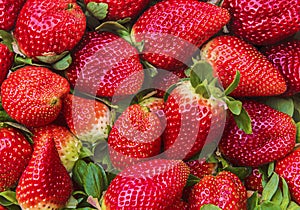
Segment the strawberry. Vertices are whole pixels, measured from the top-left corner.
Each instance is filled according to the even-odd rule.
[[[135,104],[128,107],[115,122],[109,135],[108,140],[109,149],[111,160],[114,166],[119,169],[123,169],[131,165],[144,159],[152,157],[158,155],[161,151],[161,138],[160,138],[162,130],[160,121],[158,117],[153,113],[148,111],[148,109],[138,104]]]
[[[5,206],[0,205],[0,210],[7,210],[7,208],[3,207]]]
[[[61,162],[52,135],[45,135],[43,136],[37,136],[33,138],[34,142],[34,149],[32,157],[28,165],[20,178],[19,183],[16,189],[16,197],[21,208],[30,210],[57,209],[64,207],[71,195],[72,189],[72,184],[70,176]]]
[[[43,67],[25,66],[12,73],[2,84],[1,88],[2,104],[5,110],[12,118],[26,126],[39,127],[51,123],[58,115],[62,106],[62,98],[71,90],[68,81],[64,78],[56,74],[47,68]]]
[[[262,182],[262,174],[259,170],[258,168],[253,168],[250,175],[245,178],[244,180],[244,184],[247,190],[258,191],[260,193],[262,193],[263,189]]]
[[[26,0],[1,0],[0,3],[0,29],[2,30],[11,31],[14,26],[17,19],[19,13]]]
[[[134,41],[139,42],[144,41],[144,46],[142,51],[143,59],[144,59],[158,68],[169,70],[179,69],[187,65],[193,55],[203,43],[216,33],[229,21],[230,17],[227,10],[208,3],[202,2],[195,0],[164,0],[151,7],[141,15],[132,28],[131,34]]]
[[[200,182],[195,185],[189,198],[189,210],[199,210],[203,205],[208,204],[212,204],[217,206],[224,210],[246,210],[246,206],[247,194],[246,190],[242,183],[236,175],[230,172],[222,171],[216,176],[208,175],[201,179]]]
[[[109,210],[110,209],[118,210],[121,209],[125,210],[140,209],[154,209],[158,210],[165,209],[181,196],[182,190],[187,180],[189,173],[188,167],[180,160],[172,160],[156,159],[150,161],[139,163],[130,167],[129,167],[120,173],[113,179],[106,192],[102,204],[102,208]]]
[[[1,69],[0,74],[0,85],[1,85],[5,78],[6,78],[10,68],[12,66],[13,62],[13,54],[5,44],[0,43],[0,65]]]
[[[96,32],[88,32],[80,43],[72,53],[72,57],[73,61],[71,65],[67,70],[66,75],[73,87],[81,91],[83,91],[102,97],[108,97],[128,95],[136,93],[142,86],[144,74],[142,64],[140,63],[137,50],[124,40],[116,35],[109,32],[104,32],[100,33]]]
[[[252,134],[247,134],[238,128],[234,121],[234,117],[232,116],[228,119],[227,126],[224,131],[222,138],[219,144],[220,152],[232,163],[236,165],[257,167],[279,159],[284,157],[292,150],[295,145],[296,139],[296,127],[292,118],[286,114],[273,109],[267,105],[252,101],[244,101],[243,105],[250,117],[252,122]]]
[[[165,103],[163,99],[164,98],[155,97],[151,97],[144,99],[138,103],[142,106],[148,108],[150,112],[155,113],[159,118],[161,122],[161,125],[164,126],[165,124],[165,112],[164,114]]]
[[[10,127],[7,128],[3,127],[0,130],[0,166],[1,164],[0,171],[0,192],[12,187],[16,184],[25,168],[29,162],[32,154],[32,150],[31,146],[22,133],[14,128]]]
[[[240,70],[241,77],[239,85],[231,94],[233,96],[265,96],[278,95],[284,93],[286,90],[286,84],[284,78],[276,67],[263,55],[255,48],[251,45],[236,37],[232,36],[220,36],[213,39],[204,46],[201,50],[201,56],[213,66],[215,73],[219,78],[225,89],[232,83],[237,70]]]
[[[63,102],[63,106],[62,113],[71,132],[77,136],[81,140],[85,142],[89,142],[94,143],[98,141],[107,139],[110,127],[112,126],[112,115],[108,107],[103,103],[99,101],[80,97],[74,95],[68,94]]]
[[[299,184],[300,164],[300,148],[297,148],[285,157],[277,161],[275,169],[275,172],[285,179],[287,183],[292,197],[294,201],[298,203],[300,206],[300,191]]]
[[[287,84],[287,89],[284,95],[289,96],[293,95],[299,92],[300,92],[300,70],[299,72],[300,66],[300,40],[293,40],[280,43],[276,45],[269,46],[265,46],[262,50],[262,51],[267,57],[280,71],[284,77]]]
[[[228,9],[231,15],[231,20],[229,24],[229,28],[231,32],[245,40],[255,45],[264,45],[273,44],[290,36],[300,30],[300,18],[299,14],[300,6],[298,1],[296,0],[287,1],[283,0],[271,0],[267,1],[261,0],[224,0],[222,7]]]
[[[72,169],[75,163],[79,158],[79,156],[80,150],[82,146],[80,141],[65,127],[52,124],[41,127],[33,129],[34,138],[43,139],[41,138],[46,138],[45,136],[53,138],[57,150],[59,154],[60,159],[62,163],[69,173]]]
[[[176,199],[173,203],[173,204],[169,206],[164,210],[188,210],[188,203],[180,199]]]
[[[54,56],[73,49],[76,44],[81,40],[86,28],[86,19],[84,14],[80,7],[77,5],[75,0],[52,0],[48,1],[44,0],[27,0],[20,13],[17,20],[14,32],[14,35],[18,45],[22,53],[31,58],[37,58],[40,56]]]
[[[214,173],[217,166],[217,164],[215,163],[209,163],[204,159],[200,159],[202,160],[191,160],[186,162],[190,169],[190,173],[195,176],[196,176],[201,179],[206,175],[212,175]]]

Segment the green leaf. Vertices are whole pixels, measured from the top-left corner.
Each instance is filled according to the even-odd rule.
[[[83,146],[83,148],[82,146],[79,154],[79,159],[87,158],[88,157],[92,157],[93,155],[92,151],[91,151],[86,147]]]
[[[258,204],[259,200],[258,193],[256,190],[247,200],[247,210],[254,210],[255,208]]]
[[[208,88],[206,81],[206,79],[204,82],[200,84],[195,87],[195,92],[200,95],[207,99],[210,97],[209,91]]]
[[[56,70],[60,70],[59,71],[65,70],[69,67],[72,62],[72,58],[70,54],[67,55],[60,60],[53,64],[52,63],[52,67]]]
[[[280,206],[282,210],[283,209],[287,209],[288,206],[291,200],[289,189],[287,183],[284,178],[281,178],[282,184],[282,192],[283,198]]]
[[[8,206],[13,204],[17,205],[18,203],[16,197],[16,193],[13,191],[7,190],[9,191],[6,191],[0,192],[0,204],[4,206]]]
[[[223,169],[224,170],[229,171],[233,173],[239,177],[240,179],[244,179],[248,176],[250,175],[252,169],[250,168],[252,167],[234,167],[230,165],[229,166]]]
[[[192,174],[189,174],[188,179],[186,185],[187,186],[193,186],[198,183],[199,183],[200,179],[200,178]]]
[[[65,208],[76,209],[76,208],[78,204],[78,202],[72,195],[69,200],[68,201],[68,202],[65,206]]]
[[[239,129],[243,130],[246,134],[251,134],[252,132],[252,128],[250,116],[249,116],[247,111],[243,108],[242,107],[241,113],[238,115],[233,115],[234,119],[236,123],[239,128]]]
[[[209,84],[214,78],[213,75],[213,70],[212,66],[208,63],[202,60],[197,62],[191,67],[190,77],[191,85],[195,88],[199,85],[205,80],[207,80]]]
[[[296,203],[292,201],[291,201],[287,208],[287,210],[300,210],[300,206]]]
[[[240,115],[242,110],[242,102],[238,100],[234,100],[236,99],[231,100],[228,98],[226,98],[226,103],[228,107],[232,114],[233,113],[235,115]]]
[[[203,205],[201,208],[200,206],[200,210],[222,210],[222,209],[215,205],[211,204],[207,204]]]
[[[296,137],[296,142],[299,143],[300,143],[300,122],[296,123],[297,132]]]
[[[100,25],[95,28],[96,31],[107,31],[116,34],[124,39],[131,44],[134,42],[131,39],[129,30],[127,28],[116,21],[105,21]]]
[[[283,198],[282,192],[280,188],[278,188],[276,192],[272,198],[272,200],[271,201],[280,206],[281,202],[282,202]]]
[[[4,121],[8,122],[9,121],[14,122],[15,120],[10,117],[5,110],[0,110],[0,122],[6,122]]]
[[[238,85],[240,81],[240,72],[238,71],[236,71],[236,74],[232,83],[227,87],[225,91],[225,95],[228,95],[234,91]]]
[[[86,162],[82,160],[77,160],[75,164],[72,171],[73,176],[72,177],[73,179],[78,185],[83,187],[84,183],[84,181],[87,171],[88,167]]]
[[[33,136],[32,132],[26,127],[24,125],[14,122],[4,122],[5,124],[20,130],[21,131],[22,131],[29,134],[29,135]]]
[[[86,173],[83,180],[84,184],[84,189],[86,193],[94,198],[100,198],[104,189],[104,182],[102,173],[100,167],[92,163],[89,163],[87,169]]]
[[[261,206],[261,210],[281,210],[280,206],[271,201],[267,201],[263,202],[260,206]]]
[[[60,60],[66,56],[66,54],[67,56],[69,52],[67,51],[66,51],[62,52],[62,53],[58,55],[54,53],[47,53],[47,55],[40,56],[36,56],[36,58],[40,61],[44,63],[51,64],[52,64]]]
[[[89,12],[91,14],[99,20],[102,20],[106,18],[108,11],[108,4],[104,3],[89,2],[87,5],[87,9]]]
[[[268,172],[268,177],[272,177],[270,176],[272,175],[274,171],[275,164],[276,163],[272,162],[271,163],[270,162],[268,166],[268,170],[267,174]]]
[[[273,173],[272,177],[270,179],[267,183],[264,189],[263,190],[261,199],[264,201],[269,201],[271,200],[273,196],[276,192],[278,188],[279,182],[279,176],[275,173]]]
[[[15,64],[20,65],[26,64],[27,65],[32,65],[33,63],[32,59],[27,57],[25,58],[21,56],[17,55],[16,55],[14,59]]]
[[[291,116],[293,116],[294,110],[294,103],[292,98],[288,98],[274,97],[268,97],[265,102],[268,105],[274,109],[287,114]]]
[[[12,53],[13,51],[13,49],[12,44],[14,40],[13,41],[13,37],[12,34],[4,30],[0,30],[0,38],[2,39],[1,43],[7,46]]]

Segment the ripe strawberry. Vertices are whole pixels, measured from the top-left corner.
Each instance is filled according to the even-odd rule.
[[[1,164],[0,171],[0,192],[5,190],[11,187],[16,184],[25,168],[29,162],[32,154],[32,150],[31,146],[24,136],[20,132],[14,128],[10,127],[8,128],[2,127],[0,130],[0,166]]]
[[[73,49],[76,44],[81,40],[86,28],[86,19],[84,14],[80,7],[77,5],[75,0],[48,0],[50,1],[42,0],[27,0],[18,16],[14,33],[17,43],[22,53],[31,58],[37,58],[37,56],[51,56],[60,54],[65,51],[69,51]]]
[[[0,210],[7,210],[7,208],[3,207],[5,206],[0,205]]]
[[[236,175],[230,172],[222,171],[216,176],[209,175],[200,180],[200,182],[195,185],[189,198],[189,210],[199,210],[203,205],[208,204],[213,204],[219,207],[224,210],[246,210],[246,206],[247,194],[246,190],[242,183]]]
[[[236,37],[232,36],[220,36],[213,39],[204,46],[201,50],[201,56],[213,66],[215,73],[219,78],[225,89],[232,83],[237,70],[240,70],[241,77],[239,85],[231,94],[233,96],[264,96],[279,95],[286,91],[286,84],[284,78],[276,67],[263,55],[251,45]]]
[[[116,35],[108,32],[104,32],[100,33],[96,32],[88,32],[80,43],[73,52],[72,57],[73,61],[71,65],[67,70],[66,75],[73,87],[79,90],[102,97],[108,97],[128,95],[136,93],[142,85],[144,76],[142,64],[140,63],[137,50],[124,40]]]
[[[62,98],[71,90],[68,81],[64,78],[54,73],[47,68],[43,67],[25,66],[12,73],[2,84],[1,88],[2,104],[5,110],[12,118],[26,126],[39,127],[51,123],[58,115],[62,106]]]
[[[299,72],[300,66],[300,40],[294,40],[288,41],[275,45],[271,46],[267,46],[262,49],[262,51],[267,57],[280,71],[284,77],[287,84],[287,91],[283,94],[287,96],[293,95],[299,92],[300,92],[300,70]]]
[[[262,182],[262,174],[259,170],[258,168],[253,168],[251,174],[244,179],[244,184],[247,190],[258,191],[260,193],[262,193],[263,189]]]
[[[227,126],[224,131],[223,136],[219,144],[220,152],[232,163],[241,166],[249,166],[256,167],[284,157],[292,150],[295,145],[296,139],[296,127],[292,118],[286,114],[273,109],[266,105],[253,101],[244,101],[243,105],[250,117],[252,122],[252,134],[247,134],[238,128],[231,115],[228,120]]]
[[[195,0],[164,0],[151,7],[139,17],[137,21],[133,26],[131,34],[134,41],[139,42],[144,41],[144,47],[142,53],[145,60],[157,67],[168,70],[172,70],[179,69],[187,65],[193,55],[203,43],[216,33],[229,21],[230,17],[227,10],[208,3],[202,2]]]
[[[81,150],[82,145],[80,141],[65,127],[52,124],[41,127],[33,129],[34,138],[38,138],[39,139],[51,137],[54,140],[56,148],[59,154],[60,159],[62,163],[69,173],[72,169],[75,163],[79,158],[80,148]]]
[[[7,46],[1,43],[0,44],[0,69],[1,67],[0,74],[0,85],[1,85],[5,78],[6,78],[10,68],[12,66],[13,62],[13,55],[14,55],[9,49]]]
[[[277,173],[286,180],[287,183],[292,197],[294,201],[298,203],[300,206],[300,191],[299,184],[300,164],[300,148],[298,148],[285,157],[280,160],[278,160],[276,164],[275,171]]]
[[[299,31],[300,27],[300,18],[299,14],[300,6],[299,2],[296,0],[287,1],[285,0],[270,0],[266,1],[262,0],[224,0],[222,7],[228,9],[232,17],[229,26],[230,31],[236,35],[249,42],[255,45],[264,45],[273,44],[290,36]]]
[[[26,0],[1,0],[0,3],[0,30],[4,30],[9,31],[13,28],[17,19],[19,13],[22,7]]]
[[[91,2],[102,3],[106,3],[108,6],[108,12],[106,17],[105,20],[118,20],[122,19],[127,18],[135,19],[140,13],[148,4],[151,0],[83,0],[86,5]]]
[[[99,101],[83,98],[74,95],[68,94],[63,102],[63,106],[62,113],[71,132],[77,136],[81,141],[95,143],[96,141],[103,140],[107,139],[110,127],[112,126],[112,121],[113,121],[111,113],[108,107],[103,103]]]
[[[116,121],[113,126],[108,138],[108,142],[110,155],[111,160],[114,166],[119,169],[123,169],[131,165],[144,159],[150,158],[157,155],[161,152],[161,137],[162,129],[160,121],[158,117],[154,113],[150,112],[147,108],[142,106],[138,104],[135,104],[128,107]]]
[[[176,199],[171,206],[169,206],[164,210],[188,210],[188,203],[180,199]]]
[[[209,163],[204,159],[200,160],[194,160],[188,161],[185,163],[189,166],[190,170],[190,173],[195,176],[196,176],[201,179],[206,175],[212,175],[214,173],[217,166],[217,164],[215,163]]]
[[[21,208],[31,210],[58,209],[64,207],[70,197],[72,190],[72,184],[70,176],[62,164],[53,139],[53,136],[37,136],[33,138],[34,142],[34,151],[31,160],[20,178],[19,183],[16,189],[16,197]]]
[[[166,123],[165,115],[164,111],[165,105],[164,99],[163,98],[155,97],[151,97],[144,99],[140,102],[139,103],[141,106],[146,107],[150,110],[149,111],[156,114],[160,120],[162,128],[162,130],[163,130]]]
[[[182,190],[187,180],[189,173],[188,167],[180,160],[171,160],[157,159],[150,161],[139,163],[130,167],[119,173],[109,186],[104,196],[102,207],[107,210],[112,209],[117,210],[121,209],[125,210],[140,209],[153,209],[160,210],[165,209],[181,196]]]

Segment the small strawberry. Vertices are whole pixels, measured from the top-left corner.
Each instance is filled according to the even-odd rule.
[[[247,96],[265,96],[278,95],[284,93],[286,90],[286,84],[284,78],[276,67],[263,55],[255,48],[251,45],[236,37],[232,36],[220,36],[213,39],[204,46],[201,50],[201,57],[212,65],[216,75],[218,76],[225,89],[232,83],[237,70],[240,71],[241,77],[239,85],[231,94],[233,96],[238,96],[242,97]]]
[[[245,40],[255,45],[264,45],[273,44],[290,36],[300,30],[300,14],[299,16],[300,5],[298,0],[292,0],[288,1],[284,0],[267,0],[269,1],[261,0],[224,0],[222,6],[224,8],[228,9],[232,17],[229,26],[231,32]]]
[[[12,66],[13,62],[13,55],[14,55],[9,49],[7,46],[1,43],[0,44],[0,69],[1,67],[0,74],[0,86],[5,79],[6,78],[10,68]]]
[[[88,99],[73,95],[68,94],[63,102],[63,106],[62,113],[71,132],[75,135],[81,140],[85,142],[89,142],[94,143],[98,141],[107,139],[109,131],[113,121],[111,112],[109,108],[103,103],[99,101],[95,100]]]
[[[18,45],[22,53],[31,58],[38,58],[38,56],[54,56],[73,49],[76,44],[81,40],[86,28],[86,19],[84,14],[80,7],[77,5],[75,0],[27,0],[20,13],[17,20],[14,32],[14,35]]]
[[[247,190],[255,191],[259,191],[257,192],[262,193],[263,189],[262,182],[262,174],[259,170],[258,168],[253,168],[251,174],[244,179],[244,184]]]
[[[25,168],[29,162],[32,154],[32,150],[31,146],[24,136],[17,129],[10,127],[7,128],[3,127],[0,130],[0,166],[1,164],[0,171],[0,192],[5,190],[11,187],[16,184]]]
[[[109,186],[104,196],[102,204],[102,208],[109,210],[109,209],[117,210],[121,209],[125,210],[140,209],[151,209],[160,210],[165,209],[172,204],[181,196],[184,185],[185,186],[189,173],[188,167],[180,160],[171,160],[157,159],[150,161],[139,163],[130,167],[119,173]]]
[[[284,77],[287,84],[287,91],[283,94],[287,96],[293,95],[299,92],[300,92],[300,70],[299,72],[300,66],[300,40],[295,40],[294,40],[283,42],[279,44],[270,46],[267,46],[262,49],[261,49],[264,55],[265,54],[270,61],[278,68]]]
[[[38,127],[48,124],[55,120],[61,110],[62,104],[62,98],[71,90],[68,81],[64,78],[44,67],[25,66],[12,73],[2,84],[1,88],[2,104],[5,110],[12,118],[26,126]]]
[[[212,204],[217,206],[224,210],[246,210],[246,206],[247,194],[246,190],[242,183],[236,175],[230,172],[222,171],[216,176],[208,175],[201,179],[200,182],[195,185],[189,198],[189,210],[199,210],[203,205],[208,204]]]
[[[43,138],[49,137],[53,138],[57,150],[62,163],[64,165],[68,172],[72,171],[72,169],[75,163],[79,158],[79,156],[80,150],[82,146],[80,141],[65,127],[52,124],[41,127],[37,128],[36,127],[33,131],[34,138],[42,139]]]
[[[114,166],[119,169],[123,169],[137,162],[142,161],[147,158],[150,158],[157,155],[161,152],[161,137],[162,130],[161,123],[157,115],[151,112],[145,107],[138,104],[134,104],[129,106],[121,115],[115,122],[109,135],[108,140],[109,149],[111,160]]]
[[[141,88],[144,77],[143,67],[139,60],[139,56],[137,50],[123,39],[109,32],[88,32],[73,52],[72,57],[73,61],[71,65],[67,70],[66,75],[73,87],[81,91],[83,91],[102,97],[108,97],[128,95],[136,93]]]
[[[72,189],[72,184],[70,176],[62,164],[53,139],[53,136],[37,136],[33,138],[34,142],[34,151],[31,160],[20,178],[19,183],[16,189],[16,197],[22,209],[32,210],[59,209],[64,207],[71,195]]]
[[[294,201],[298,203],[300,206],[300,190],[299,185],[300,163],[300,148],[297,149],[293,151],[285,157],[277,161],[275,169],[275,172],[285,179],[287,183],[292,197]]]
[[[190,169],[190,173],[195,176],[196,176],[201,179],[206,175],[212,175],[214,173],[217,166],[217,164],[215,163],[209,163],[204,159],[200,160],[191,160],[186,162]]]
[[[266,105],[253,101],[244,101],[243,106],[250,116],[252,125],[252,134],[247,134],[238,128],[232,115],[229,118],[221,140],[219,144],[220,152],[232,163],[236,165],[257,167],[279,159],[284,157],[292,150],[295,145],[296,139],[296,127],[292,118],[286,114],[273,109]]]
[[[137,42],[144,42],[144,46],[142,52],[144,59],[155,66],[162,69],[171,70],[179,69],[187,65],[193,55],[203,43],[216,33],[229,21],[230,17],[227,10],[205,2],[200,2],[196,0],[164,0],[151,7],[141,15],[132,28],[131,34],[134,41]]]
[[[1,0],[0,3],[0,29],[2,30],[11,31],[14,26],[17,19],[19,13],[22,7],[26,0]]]

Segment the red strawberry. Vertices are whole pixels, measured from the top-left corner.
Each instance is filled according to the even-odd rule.
[[[108,12],[106,17],[105,20],[118,20],[123,19],[128,17],[132,19],[135,19],[140,13],[148,4],[151,0],[83,0],[86,5],[91,2],[102,3],[106,3],[108,6]]]
[[[192,56],[204,42],[219,31],[230,19],[229,14],[227,10],[208,3],[202,2],[195,0],[164,0],[151,7],[139,17],[137,21],[133,26],[131,33],[134,41],[139,42],[144,41],[144,47],[142,53],[145,60],[157,67],[168,70],[173,70],[181,68],[188,64]]]
[[[247,134],[238,128],[232,116],[229,119],[221,140],[219,146],[220,152],[232,163],[241,166],[249,166],[256,167],[284,157],[293,149],[296,141],[296,127],[292,118],[288,115],[273,109],[266,105],[253,101],[244,101],[243,105],[250,117],[252,122],[252,134]]]
[[[95,143],[96,141],[103,140],[107,139],[110,127],[112,126],[112,121],[113,121],[111,113],[108,107],[103,103],[99,101],[95,100],[88,99],[73,95],[70,94],[64,99],[62,112],[64,116],[68,126],[73,134],[74,134],[81,140],[85,142]]]
[[[97,96],[108,97],[128,95],[136,93],[142,86],[144,74],[142,65],[139,61],[139,58],[137,50],[124,40],[116,35],[108,32],[104,32],[100,33],[96,32],[88,32],[86,35],[74,51],[72,55],[73,61],[66,74],[72,86],[79,90],[84,91]]]
[[[63,52],[72,50],[82,37],[86,28],[86,18],[80,7],[77,5],[75,0],[27,0],[20,13],[17,20],[14,35],[21,51],[23,53],[27,56],[33,58],[37,58],[37,56],[49,56],[61,54]]]
[[[300,163],[300,148],[298,148],[282,159],[277,161],[275,169],[275,172],[285,179],[287,183],[292,197],[294,201],[298,203],[300,206],[300,190],[299,185]]]
[[[161,137],[162,129],[160,121],[158,117],[153,112],[149,112],[147,108],[137,104],[135,104],[128,107],[116,121],[113,126],[108,138],[109,149],[111,160],[114,166],[119,169],[123,169],[139,161],[143,161],[143,159],[150,158],[157,155],[161,152]]]
[[[58,209],[64,207],[71,195],[72,189],[72,184],[70,176],[61,162],[52,135],[46,136],[37,136],[33,138],[34,142],[35,142],[33,155],[28,165],[22,175],[16,190],[16,197],[21,208],[31,210]]]
[[[11,127],[7,128],[2,127],[0,130],[0,166],[1,164],[0,171],[0,192],[5,190],[11,187],[16,184],[25,168],[29,162],[32,154],[32,150],[31,146],[24,136],[17,130]]]
[[[201,179],[206,175],[212,175],[214,173],[217,166],[217,164],[215,163],[209,163],[204,159],[200,160],[194,160],[188,161],[185,163],[189,166],[190,170],[190,173],[195,176],[199,177]]]
[[[180,199],[176,199],[172,205],[167,207],[165,210],[188,210],[188,203]]]
[[[296,40],[287,41],[276,45],[270,46],[266,46],[266,47],[262,49],[262,51],[267,57],[280,71],[284,77],[287,84],[287,91],[283,94],[288,96],[293,95],[299,92],[300,92],[300,56],[300,40]]]
[[[65,127],[52,124],[49,125],[37,128],[35,128],[33,133],[35,138],[41,139],[45,137],[52,137],[55,143],[56,148],[59,154],[60,159],[63,165],[64,165],[68,172],[72,171],[72,169],[75,163],[79,158],[79,156],[80,150],[82,146],[80,141]]]
[[[7,208],[3,207],[5,206],[0,205],[0,210],[7,210]]]
[[[17,19],[19,13],[22,7],[26,0],[1,0],[0,3],[0,29],[3,30],[10,31],[14,26]]]
[[[165,209],[181,196],[183,188],[187,180],[189,173],[188,167],[180,160],[170,160],[156,159],[131,166],[126,169],[116,176],[109,186],[104,196],[102,207],[107,210],[112,209],[117,210],[121,209],[125,210],[140,209],[151,209],[160,210]]]
[[[5,78],[6,78],[10,68],[12,66],[13,62],[13,55],[14,55],[9,49],[7,46],[1,43],[0,44],[0,69],[1,67],[0,74],[0,85],[1,85]]]
[[[242,183],[236,175],[230,172],[222,171],[216,176],[209,175],[204,177],[199,183],[195,185],[189,198],[189,210],[199,210],[203,205],[208,204],[212,204],[217,206],[224,210],[246,210],[246,206],[247,194],[246,190]]]
[[[300,30],[300,17],[299,13],[300,9],[300,5],[298,0],[293,0],[289,1],[283,0],[267,0],[269,1],[261,0],[224,0],[222,7],[228,9],[232,17],[229,27],[230,31],[236,35],[251,43],[255,45],[264,45],[273,44],[292,35]]]
[[[263,189],[262,182],[262,174],[259,170],[258,168],[253,168],[251,174],[244,179],[244,184],[247,190],[258,191],[260,193],[262,193]]]
[[[233,96],[264,96],[279,95],[286,91],[286,84],[284,78],[276,67],[263,55],[255,48],[251,45],[236,37],[232,36],[220,36],[213,39],[204,46],[201,50],[201,56],[213,66],[215,73],[219,78],[224,88],[227,88],[232,82],[235,76],[237,70],[240,71],[241,77],[239,85],[231,94]]]
[[[138,103],[142,106],[148,108],[150,112],[155,113],[159,118],[161,122],[162,130],[163,130],[166,124],[165,113],[164,114],[165,103],[163,98],[154,97],[150,97],[145,99]]]
[[[12,73],[2,84],[1,88],[2,104],[5,110],[12,118],[26,126],[34,126],[32,127],[42,126],[51,123],[58,115],[62,106],[62,98],[71,90],[68,81],[64,78],[54,73],[47,68],[30,66],[25,66]]]

